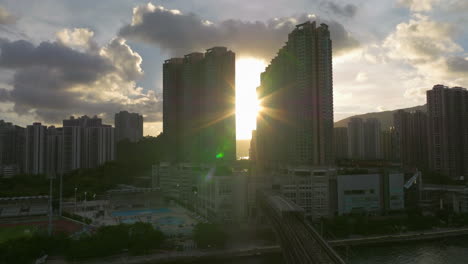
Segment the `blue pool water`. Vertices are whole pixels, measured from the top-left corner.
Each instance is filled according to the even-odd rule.
[[[112,216],[118,217],[129,216],[135,216],[147,214],[167,213],[171,212],[171,210],[167,208],[161,208],[157,209],[146,209],[138,210],[120,211],[112,212]]]
[[[185,220],[181,218],[172,216],[166,216],[168,217],[163,217],[156,220],[156,224],[159,225],[177,225],[184,224],[185,222]]]
[[[185,219],[178,217],[170,216],[166,216],[168,217],[162,217],[155,220],[153,220],[153,225],[155,225],[155,227],[165,226],[169,225],[170,226],[177,226],[185,223]],[[140,218],[134,218],[124,219],[123,218],[122,223],[128,224],[132,224],[138,222],[147,220],[143,216],[140,220]]]

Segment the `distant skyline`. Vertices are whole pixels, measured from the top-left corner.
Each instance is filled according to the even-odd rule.
[[[0,119],[24,126],[36,121],[46,124],[58,124],[70,115],[98,114],[105,123],[112,123],[113,115],[122,110],[141,113],[145,118],[144,135],[157,135],[162,129],[162,64],[165,59],[195,50],[203,51],[213,46],[224,45],[236,52],[238,61],[249,59],[257,62],[251,71],[242,71],[248,77],[236,76],[237,80],[253,79],[271,59],[287,38],[287,34],[295,24],[311,19],[330,24],[334,48],[334,109],[336,121],[355,114],[402,108],[425,103],[425,91],[437,84],[468,87],[468,30],[465,26],[468,21],[468,2],[464,0],[389,0],[381,1],[359,0],[312,1],[308,0],[253,0],[241,5],[235,0],[163,0],[149,2],[124,0],[102,1],[49,0],[35,1],[0,0]],[[237,87],[237,94],[253,96],[254,80]],[[252,125],[247,125],[237,132],[243,138],[248,137]]]

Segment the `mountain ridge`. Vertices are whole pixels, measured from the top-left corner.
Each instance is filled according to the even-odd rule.
[[[410,112],[419,110],[425,112],[427,111],[427,107],[426,104],[422,105],[406,108],[391,110],[379,112],[374,112],[356,115],[345,118],[334,123],[334,127],[347,127],[350,118],[355,118],[355,117],[364,119],[371,118],[376,118],[381,122],[381,126],[382,130],[385,130],[392,126],[393,126],[393,115],[396,111],[401,110],[403,110],[407,112]]]

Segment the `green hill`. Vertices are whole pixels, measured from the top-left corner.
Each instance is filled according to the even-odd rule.
[[[335,122],[334,126],[337,127],[347,127],[347,126],[349,119],[355,117],[364,119],[371,118],[377,118],[381,123],[382,130],[387,129],[392,126],[393,126],[393,114],[400,109],[394,110],[369,113],[358,115],[353,116],[343,119],[339,121]],[[420,105],[422,106],[418,106],[407,108],[401,109],[402,110],[410,112],[410,111],[414,111],[418,110],[426,112],[426,105]]]

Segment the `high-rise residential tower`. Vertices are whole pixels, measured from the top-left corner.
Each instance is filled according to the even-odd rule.
[[[168,154],[166,158],[171,161],[210,162],[218,159],[227,160],[236,160],[235,107],[235,54],[224,47],[214,47],[203,53],[193,53],[186,55],[182,58],[173,58],[164,62],[163,69],[163,133],[167,143]]]
[[[28,125],[25,131],[25,158],[24,162],[25,168],[25,173],[30,174],[42,174],[46,173],[46,149],[47,131],[47,127],[42,125],[41,123],[33,123],[33,125]]]
[[[115,137],[117,142],[122,140],[127,139],[131,142],[136,142],[140,140],[143,136],[143,116],[137,113],[130,113],[127,111],[122,111],[115,114],[114,124],[115,126]]]
[[[0,120],[0,174],[4,173],[3,174],[7,176],[11,176],[18,173],[22,172],[24,167],[23,165],[24,159],[24,137],[25,129],[7,122]],[[8,173],[11,175],[6,175]]]
[[[364,159],[365,148],[364,133],[364,121],[360,118],[351,118],[348,123],[348,157],[351,159],[355,159],[357,160]]]
[[[75,169],[84,168],[93,168],[115,159],[115,148],[114,129],[109,125],[102,124],[102,119],[95,116],[91,118],[87,116],[76,118],[72,116],[67,120],[63,120],[63,126],[62,130],[63,136],[63,149],[62,153],[63,165],[63,172],[68,172]]]
[[[338,160],[343,159],[347,159],[348,157],[348,129],[345,127],[335,127],[334,130],[334,142],[335,148],[334,146],[335,152],[335,158]]]
[[[412,113],[400,110],[394,113],[394,125],[397,137],[398,145],[399,145],[400,157],[402,163],[405,168],[416,168],[420,170],[424,170],[428,168],[428,164],[429,160],[428,155],[428,130],[427,121],[428,119],[426,113],[420,111],[412,112]]]
[[[465,88],[457,87],[451,88],[441,85],[435,85],[432,90],[427,91],[428,122],[429,132],[428,136],[429,146],[429,166],[431,170],[435,171],[447,176],[457,179],[461,176],[468,177],[468,92]]]
[[[317,27],[315,22],[307,22],[297,26],[288,36],[288,41],[279,51],[261,76],[261,85],[257,89],[257,94],[261,101],[263,110],[257,118],[257,159],[267,166],[278,164],[317,166],[330,165],[334,163],[333,134],[333,89],[332,66],[332,43],[328,27],[325,23]]]
[[[382,159],[386,161],[391,161],[395,162],[400,160],[400,147],[398,141],[397,133],[396,132],[395,127],[390,127],[390,128],[381,132],[381,143]]]
[[[381,125],[379,120],[374,118],[370,118],[365,121],[363,125],[364,133],[364,159],[369,160],[377,160],[382,158],[381,153],[381,142],[380,138],[381,134]]]

